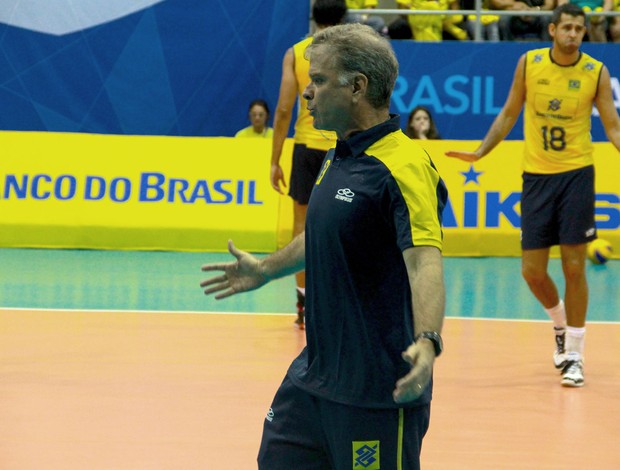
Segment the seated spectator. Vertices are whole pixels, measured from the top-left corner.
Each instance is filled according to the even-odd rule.
[[[427,140],[440,140],[441,138],[430,112],[426,107],[418,106],[413,109],[409,115],[407,126],[404,132],[406,135],[412,139]]]
[[[455,21],[462,22],[462,15],[455,19],[449,15],[406,15],[412,32],[413,38],[418,41],[442,41],[444,29],[451,38],[462,40],[467,39],[467,33],[459,27]],[[426,10],[438,10],[459,9],[458,0],[397,0],[398,8],[401,9]]]
[[[256,99],[251,102],[249,108],[249,118],[251,125],[239,131],[235,134],[235,137],[260,137],[273,138],[273,128],[268,127],[269,115],[269,109],[267,103],[261,99]]]
[[[605,16],[589,15],[587,17],[587,31],[588,41],[593,42],[607,42],[607,22]],[[614,8],[614,0],[558,0],[558,6],[567,3],[572,3],[582,8],[584,12],[588,13],[593,12],[611,12]]]
[[[496,42],[500,41],[499,24],[499,15],[485,14],[480,16],[481,39],[491,42]],[[464,28],[471,39],[475,39],[475,30],[478,23],[478,18],[476,14],[468,15],[467,20],[464,24]],[[475,0],[461,0],[461,8],[464,10],[475,10]],[[482,0],[482,8],[485,10],[490,10],[490,0]]]
[[[378,0],[346,0],[347,12],[343,21],[345,23],[361,23],[369,26],[384,36],[388,36],[388,28],[384,20],[381,16],[371,16],[350,11],[352,9],[375,9],[378,4]]]
[[[527,11],[552,11],[555,7],[555,0],[491,0],[490,5],[492,9],[499,10],[508,10],[521,11],[525,14],[522,16],[501,16],[499,22],[500,36],[502,40],[510,41],[514,40],[529,41],[552,41],[548,32],[548,26],[550,22],[550,16],[528,16]]]

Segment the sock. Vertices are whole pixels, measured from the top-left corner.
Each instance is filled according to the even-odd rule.
[[[566,328],[566,314],[563,300],[561,298],[559,302],[555,307],[549,308],[544,309],[549,316],[552,320],[554,324],[554,328],[556,335],[560,335],[564,333]]]
[[[297,299],[298,303],[297,302],[298,309],[304,310],[305,306],[305,288],[299,287],[296,288],[297,295]]]
[[[567,354],[569,359],[574,360],[582,359],[584,350],[586,328],[584,327],[580,328],[568,326],[566,328],[566,348]]]

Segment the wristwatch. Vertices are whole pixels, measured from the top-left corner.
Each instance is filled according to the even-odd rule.
[[[440,334],[434,331],[426,331],[419,334],[415,337],[415,343],[420,339],[424,338],[428,339],[432,342],[434,347],[435,355],[437,357],[442,353],[443,349],[443,342]]]

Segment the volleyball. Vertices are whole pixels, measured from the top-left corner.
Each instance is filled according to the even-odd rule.
[[[607,262],[610,258],[613,251],[611,244],[606,240],[598,238],[594,240],[588,244],[587,249],[587,253],[588,257],[592,263],[597,264],[603,264]]]

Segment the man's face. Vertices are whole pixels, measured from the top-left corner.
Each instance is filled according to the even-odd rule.
[[[338,79],[337,63],[335,58],[330,54],[330,50],[328,46],[321,45],[314,48],[311,55],[309,72],[310,82],[303,93],[303,97],[308,100],[308,108],[314,119],[314,128],[322,130],[332,130],[337,132],[339,136],[345,131],[351,118],[352,94],[352,84],[341,85]]]
[[[578,50],[582,43],[583,38],[586,32],[586,29],[584,17],[580,16],[573,16],[566,14],[562,14],[559,22],[557,25],[551,24],[549,31],[555,46],[562,52],[568,54],[573,53]]]

